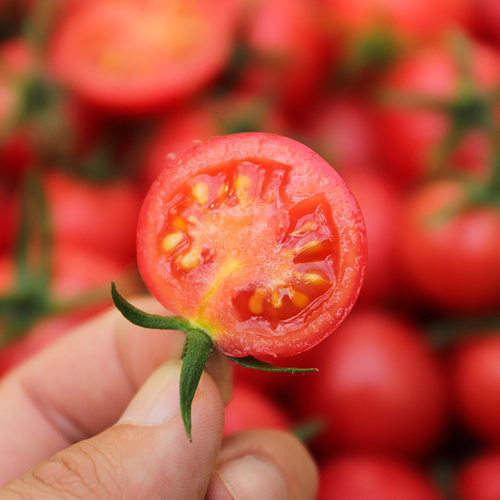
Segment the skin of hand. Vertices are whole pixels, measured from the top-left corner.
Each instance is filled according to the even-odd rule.
[[[0,495],[1,500],[28,498],[40,500],[56,498],[87,499],[148,499],[268,500],[314,500],[318,483],[317,469],[307,449],[290,434],[278,431],[258,430],[239,433],[223,441],[224,407],[231,397],[231,373],[227,358],[216,352],[210,357],[193,401],[192,410],[192,443],[187,439],[180,414],[178,385],[184,336],[181,332],[145,330],[131,324],[115,310],[110,310],[79,327],[5,376],[0,383]],[[151,313],[166,314],[164,310],[150,297],[139,297],[131,301],[138,307]]]

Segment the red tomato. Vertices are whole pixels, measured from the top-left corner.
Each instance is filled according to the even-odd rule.
[[[382,85],[384,91],[399,95],[397,103],[383,100],[375,116],[375,125],[374,129],[381,162],[398,182],[405,186],[410,185],[427,177],[436,166],[436,152],[441,146],[452,124],[451,114],[425,105],[410,104],[410,100],[414,97],[437,99],[455,106],[462,106],[464,115],[474,116],[473,107],[463,91],[463,77],[460,73],[460,64],[457,55],[450,45],[436,44],[416,51],[413,55],[403,58],[400,64],[395,67]],[[484,130],[473,126],[459,143],[445,164],[480,176],[488,175],[488,160],[491,153],[491,145]],[[480,100],[494,91],[500,83],[500,61],[498,53],[469,39],[472,78]],[[472,104],[484,108],[485,103],[477,99]],[[409,96],[405,104],[405,95]]]
[[[226,64],[232,48],[237,17],[237,3],[233,0],[220,0],[208,2],[201,0],[166,0],[126,1],[108,0],[100,2],[91,2],[69,12],[60,23],[53,36],[50,53],[50,65],[55,74],[82,98],[100,108],[117,112],[140,114],[158,111],[162,107],[184,98],[199,90],[217,75]]]
[[[475,0],[474,4],[472,24],[476,35],[500,47],[500,33],[498,29],[500,22],[500,3],[496,0]]]
[[[478,455],[469,460],[458,472],[456,480],[456,489],[461,500],[497,500],[500,496],[500,453],[496,451]]]
[[[49,206],[55,238],[72,243],[102,254],[121,264],[130,264],[134,262],[135,256],[135,238],[137,221],[142,199],[138,190],[133,184],[127,181],[115,181],[101,184],[88,182],[54,171],[49,171],[44,179],[44,185]]]
[[[400,197],[393,186],[381,174],[374,171],[356,169],[352,171],[347,170],[343,175],[344,179],[356,198],[364,216],[366,226],[368,242],[368,262],[363,286],[359,299],[370,303],[375,301],[380,303],[394,297],[396,288],[395,265],[394,267],[397,218],[401,203]]]
[[[224,435],[227,436],[244,430],[255,429],[268,429],[289,430],[292,426],[291,419],[283,407],[269,396],[248,385],[240,383],[236,383],[233,388],[232,398],[225,410],[225,416]]]
[[[465,200],[464,185],[457,180],[443,180],[424,185],[405,201],[402,208],[398,234],[397,250],[402,269],[406,276],[409,285],[415,289],[426,303],[439,310],[464,314],[494,311],[500,304],[500,210],[494,206],[480,206],[464,209],[455,214],[446,216],[446,211]]]
[[[500,329],[490,331],[480,332],[471,336],[471,338],[462,342],[452,351],[451,362],[451,381],[457,414],[466,429],[489,444],[500,445],[500,339]]]
[[[244,133],[214,138],[191,149],[164,171],[150,189],[143,206],[138,227],[138,264],[145,283],[153,295],[166,307],[208,333],[223,352],[235,356],[266,354],[292,355],[310,348],[328,336],[348,314],[359,292],[366,260],[366,243],[364,225],[358,206],[342,179],[322,158],[305,146],[289,138],[266,133]]]
[[[295,395],[297,410],[306,418],[320,418],[326,422],[327,428],[317,439],[315,447],[322,456],[337,451],[351,451],[389,453],[400,456],[417,457],[428,453],[438,444],[445,426],[448,406],[444,375],[438,360],[420,331],[407,320],[378,311],[365,311],[356,309],[337,332],[310,354],[316,356],[314,365],[320,370],[317,374],[311,374]]]
[[[335,459],[327,463],[320,468],[320,486],[317,500],[445,500],[427,475],[415,466],[403,462],[377,456],[364,456],[354,455]]]
[[[403,1],[393,0],[323,0],[330,12],[333,28],[349,40],[356,39],[372,33],[374,34],[384,32],[393,37],[398,44],[419,41],[417,42],[427,41],[460,24],[467,24],[471,7],[469,0],[407,0]]]

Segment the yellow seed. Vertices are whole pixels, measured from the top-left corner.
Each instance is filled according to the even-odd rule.
[[[295,236],[302,235],[309,231],[314,230],[317,228],[316,223],[312,221],[309,221],[302,225],[301,227],[290,233],[290,235]]]
[[[301,309],[302,309],[308,305],[310,300],[308,296],[296,290],[292,290],[291,298],[292,304]]]
[[[199,221],[198,220],[195,216],[191,214],[192,215],[189,215],[187,219],[189,223],[194,224],[195,224]]]
[[[322,248],[323,246],[321,242],[317,240],[313,240],[306,244],[301,247],[297,248],[298,252],[312,253],[319,252]]]
[[[254,314],[257,315],[262,314],[263,310],[263,298],[262,290],[259,289],[258,288],[250,298],[248,303],[250,311]]]
[[[201,254],[198,248],[193,248],[190,250],[181,257],[180,262],[181,267],[186,270],[190,270],[197,266],[201,261]]]
[[[235,187],[236,191],[240,192],[249,190],[252,184],[252,180],[250,176],[243,174],[240,175],[235,178]]]
[[[167,234],[163,240],[162,245],[163,250],[167,252],[169,252],[175,249],[181,242],[184,238],[184,234],[180,231],[175,231],[175,232]]]
[[[276,290],[272,292],[271,299],[271,303],[274,308],[279,308],[283,305],[282,302],[282,298],[278,292]]]
[[[209,198],[209,187],[207,183],[203,182],[198,182],[193,186],[192,191],[193,196],[199,204],[206,204]]]
[[[180,217],[178,217],[174,219],[172,223],[172,227],[175,229],[179,229],[183,231],[187,230],[188,224],[186,220]]]
[[[326,282],[325,278],[319,274],[317,273],[312,272],[308,272],[301,275],[299,275],[306,283],[315,284],[321,284]]]

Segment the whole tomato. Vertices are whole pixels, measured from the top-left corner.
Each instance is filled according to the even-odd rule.
[[[350,455],[333,459],[320,467],[320,485],[317,500],[444,500],[444,498],[426,474],[415,466],[402,461],[386,458],[382,456]],[[481,500],[475,496],[474,500]]]
[[[326,429],[314,441],[314,447],[321,456],[328,456],[335,452],[375,452],[407,457],[422,456],[435,449],[441,438],[447,421],[448,399],[445,377],[439,359],[420,330],[408,320],[376,310],[355,309],[340,328],[318,348],[310,351],[311,359],[315,358],[315,365],[319,370],[317,374],[310,374],[296,392],[294,405],[303,417],[323,420]]]
[[[233,387],[233,392],[231,402],[226,406],[225,415],[224,435],[227,436],[244,430],[264,428],[283,430],[290,430],[292,426],[292,420],[282,405],[268,395],[249,385],[238,382]]]
[[[374,130],[380,162],[395,181],[405,187],[411,186],[443,168],[447,169],[465,171],[479,177],[487,177],[489,173],[488,160],[492,150],[492,143],[488,138],[488,133],[482,124],[486,116],[499,113],[490,99],[500,81],[500,61],[498,52],[469,38],[466,51],[449,43],[441,42],[426,46],[403,58],[389,73],[381,84],[380,100],[374,115],[375,125]],[[465,64],[460,58],[467,58]]]
[[[142,201],[141,193],[131,181],[121,180],[100,183],[87,181],[53,170],[47,172],[43,183],[49,207],[51,220],[55,239],[69,242],[89,249],[115,261],[122,265],[135,263],[135,243],[137,221]]]
[[[456,413],[463,426],[467,431],[490,445],[496,446],[500,445],[500,374],[498,368],[500,364],[500,329],[471,333],[469,338],[459,343],[451,352],[450,374]]]
[[[472,456],[458,471],[456,479],[456,490],[461,500],[497,500],[500,496],[500,454],[497,450]]]
[[[408,286],[418,293],[421,301],[435,309],[449,313],[474,314],[496,310],[500,303],[500,209],[494,205],[463,206],[467,201],[467,185],[453,178],[426,183],[406,198],[401,209],[397,241],[397,255]]]

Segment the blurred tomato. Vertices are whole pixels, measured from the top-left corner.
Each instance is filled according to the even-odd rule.
[[[498,27],[500,24],[500,3],[496,0],[475,0],[474,3],[472,22],[474,33],[480,38],[495,45],[495,46],[500,47],[500,31]]]
[[[395,296],[396,284],[394,260],[397,224],[397,215],[401,204],[400,197],[393,185],[380,174],[375,171],[361,170],[357,169],[353,171],[346,170],[343,177],[355,196],[361,208],[367,229],[368,247],[368,260],[366,272],[359,300],[367,302],[384,302]]]
[[[423,333],[407,320],[380,311],[355,309],[340,328],[318,348],[311,350],[311,356],[316,356],[315,365],[320,372],[310,374],[296,393],[296,407],[305,418],[323,418],[327,425],[325,432],[318,437],[315,446],[321,454],[330,454],[336,451],[367,451],[411,457],[423,456],[433,450],[440,441],[447,419],[448,405],[444,374],[437,357],[426,340]]]
[[[323,465],[320,469],[320,487],[317,500],[445,500],[436,487],[425,473],[414,466],[401,461],[397,461],[379,456],[352,455],[334,459]]]
[[[155,0],[137,1],[106,0],[101,2],[89,2],[77,9],[70,10],[59,23],[52,36],[50,54],[50,66],[55,75],[75,93],[89,103],[107,111],[137,115],[161,111],[167,105],[178,102],[200,90],[218,75],[227,63],[233,49],[234,35],[237,19],[237,2],[233,0],[220,0],[209,2],[197,0]]]
[[[452,350],[451,361],[451,382],[455,405],[455,410],[465,430],[482,439],[488,444],[496,446],[500,445],[500,329],[488,331],[483,331],[471,334],[469,338],[461,342]]]
[[[239,382],[234,385],[233,390],[232,398],[225,410],[225,418],[224,435],[227,436],[244,430],[255,429],[267,429],[290,430],[292,426],[291,418],[287,413],[284,407],[274,400],[268,395],[249,385]]]
[[[500,62],[499,53],[469,38],[466,51],[458,45],[454,48],[451,43],[439,43],[427,46],[404,58],[391,72],[381,86],[381,103],[375,115],[375,128],[376,142],[381,163],[397,182],[407,186],[426,178],[440,168],[459,169],[483,177],[489,174],[488,158],[492,151],[492,144],[488,139],[488,132],[482,127],[487,116],[497,114],[488,100],[500,83]],[[452,126],[460,128],[460,135],[449,148],[448,154],[444,153]],[[459,58],[466,59],[465,63]]]
[[[494,205],[463,207],[467,201],[466,185],[456,180],[442,180],[424,185],[405,200],[401,212],[400,225],[397,238],[398,258],[409,285],[417,291],[425,303],[438,310],[462,314],[495,311],[500,305],[500,210]]]
[[[494,451],[477,455],[469,459],[459,470],[456,479],[456,490],[459,496],[460,500],[497,500],[500,496],[500,452]]]
[[[131,264],[135,262],[135,241],[138,215],[142,202],[142,196],[134,184],[126,180],[100,183],[84,181],[56,171],[49,171],[43,180],[48,201],[55,239],[69,242],[94,251],[120,264]]]

